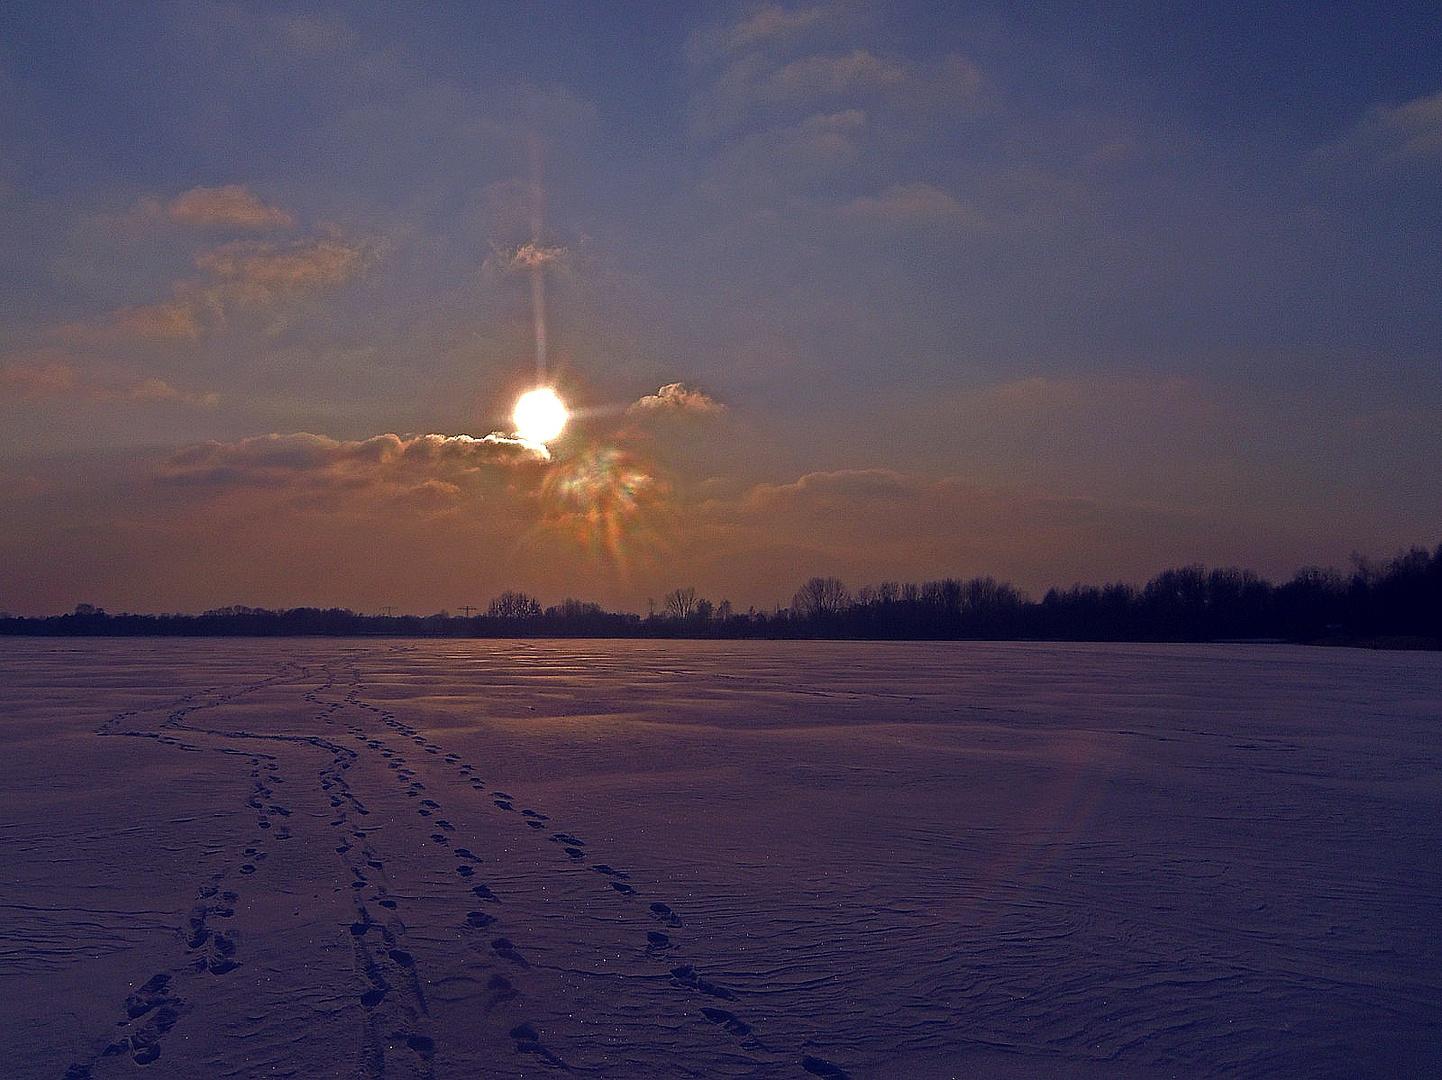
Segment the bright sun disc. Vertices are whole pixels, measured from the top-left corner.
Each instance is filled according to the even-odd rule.
[[[524,393],[518,401],[513,416],[517,432],[523,438],[531,442],[545,444],[558,437],[570,416],[563,403],[552,389],[543,387]]]

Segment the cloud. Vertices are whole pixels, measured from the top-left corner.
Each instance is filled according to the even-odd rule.
[[[191,297],[122,309],[115,314],[116,324],[124,334],[135,337],[168,340],[198,340],[203,334],[201,311],[203,306],[191,289],[180,289],[179,294],[191,293]]]
[[[884,228],[915,226],[957,226],[980,227],[985,223],[981,215],[974,207],[959,202],[943,189],[925,182],[895,183],[879,195],[859,197],[839,208],[838,213],[845,220],[854,224]]]
[[[519,546],[538,517],[537,493],[546,469],[505,465],[536,459],[536,453],[495,440],[391,435],[353,441],[296,434],[182,447],[168,451],[105,448],[0,465],[0,562],[11,571],[5,606],[23,610],[69,610],[80,595],[113,610],[194,611],[231,603],[276,607],[341,605],[376,610],[389,603],[420,613],[484,600],[507,587],[560,598],[570,564],[553,546],[521,556]]]
[[[166,340],[195,340],[227,324],[230,317],[242,311],[265,309],[339,286],[360,275],[378,254],[370,245],[333,235],[320,235],[282,245],[263,241],[235,241],[199,254],[194,261],[202,276],[174,283],[169,298],[154,303],[123,308],[113,314],[115,326],[128,336]]]
[[[848,54],[815,56],[793,61],[785,65],[774,74],[765,88],[767,95],[786,100],[808,100],[821,96],[836,96],[852,91],[865,91],[905,85],[909,77],[907,69],[901,65],[878,57],[866,50],[858,48]]]
[[[1442,90],[1429,96],[1420,97],[1396,106],[1379,106],[1371,110],[1341,139],[1321,148],[1317,155],[1319,160],[1383,164],[1398,167],[1442,164]]]
[[[168,204],[166,211],[171,220],[185,225],[203,228],[222,228],[264,230],[292,227],[296,222],[292,216],[280,208],[268,205],[243,186],[233,184],[217,187],[195,187],[178,196]]]
[[[758,178],[768,172],[788,178],[812,176],[825,173],[840,165],[853,165],[860,154],[860,139],[867,127],[867,114],[861,110],[849,109],[832,113],[811,115],[795,125],[779,126],[748,137],[740,148],[739,159],[748,162]]]
[[[234,283],[246,291],[256,291],[268,298],[291,294],[299,294],[342,283],[354,276],[364,262],[365,250],[362,245],[349,243],[337,237],[323,237],[299,242],[286,247],[265,243],[234,242],[202,255],[197,259],[197,266],[223,281]]]
[[[380,435],[357,441],[338,440],[320,435],[302,432],[251,437],[230,444],[213,440],[177,449],[157,469],[157,477],[168,482],[217,487],[250,487],[352,490],[390,484],[411,492],[423,487],[435,494],[435,480],[456,487],[464,478],[486,468],[541,463],[550,460],[546,448],[519,438],[494,433],[480,439],[464,435]]]
[[[878,93],[899,93],[907,88],[911,77],[907,68],[859,48],[848,54],[808,56],[778,66],[769,58],[754,53],[739,58],[697,93],[691,101],[693,133],[706,139],[743,127],[762,129],[793,120],[798,112],[811,113],[839,99],[870,99]]]
[[[131,403],[136,404],[169,403],[208,408],[216,407],[221,399],[215,392],[197,393],[180,390],[158,377],[117,374],[103,375],[77,369],[68,363],[53,359],[33,359],[0,364],[0,399],[15,403],[35,402],[46,399],[61,399],[86,403]]]
[[[1377,123],[1392,136],[1395,156],[1401,159],[1417,159],[1442,160],[1442,90],[1430,96],[1416,99],[1396,108],[1378,110],[1375,118]]]
[[[683,383],[678,382],[661,386],[655,394],[644,396],[629,406],[628,413],[667,413],[716,414],[724,411],[725,406],[702,391],[686,387]]]
[[[784,600],[801,581],[814,574],[834,574],[853,587],[889,580],[923,581],[945,577],[994,576],[1039,595],[1051,586],[1083,581],[1134,580],[1180,562],[1234,563],[1259,542],[1252,525],[1212,512],[1131,500],[1071,496],[879,468],[810,472],[789,483],[763,483],[740,490],[716,492],[696,505],[688,534],[695,564],[687,568],[695,580],[746,580]]]
[[[62,396],[72,391],[77,384],[77,375],[69,365],[53,360],[38,360],[31,362],[16,362],[0,365],[0,398],[12,402],[24,402],[47,397]]]
[[[986,81],[977,65],[952,51],[919,57],[894,54],[875,24],[877,14],[842,5],[824,5],[793,11],[770,6],[728,28],[702,34],[693,53],[694,88],[687,105],[692,138],[713,154],[695,190],[707,205],[774,237],[779,225],[819,230],[839,206],[855,221],[888,228],[920,222],[927,226],[964,223],[975,214],[934,186],[905,181],[876,196],[886,182],[918,173],[957,172],[956,154],[943,163],[929,159],[932,149],[963,132],[974,138],[975,117],[987,107]]]
[[[698,189],[712,205],[767,206],[766,217],[783,210],[793,213],[814,203],[817,184],[841,182],[866,161],[863,148],[871,134],[866,113],[855,108],[837,111],[811,115],[794,124],[779,124],[749,134],[720,150],[712,163],[711,174]]]
[[[869,5],[827,3],[792,10],[769,4],[740,20],[700,31],[689,40],[688,54],[697,83],[688,104],[692,134],[705,142],[738,130],[753,131],[796,120],[796,115],[858,104],[886,115],[886,124],[905,143],[908,133],[934,138],[934,128],[954,123],[960,106],[975,107],[985,81],[973,62],[953,52],[916,58],[892,55],[873,47],[880,39],[877,11]]]
[[[761,484],[752,489],[745,498],[744,504],[756,509],[798,509],[804,507],[811,512],[827,512],[858,501],[873,502],[878,499],[894,502],[906,502],[920,494],[924,485],[916,479],[890,469],[870,468],[864,469],[812,472],[788,484]]]
[[[563,266],[568,258],[568,252],[564,247],[556,246],[547,247],[535,242],[527,242],[513,252],[497,253],[502,265],[509,269],[530,271],[551,269]]]
[[[170,402],[212,408],[218,405],[220,400],[219,395],[213,392],[202,394],[195,394],[179,390],[162,379],[151,377],[142,379],[120,391],[123,400],[140,403],[149,402]]]
[[[772,4],[761,7],[744,19],[727,25],[714,27],[696,33],[689,43],[688,52],[693,62],[700,63],[717,60],[739,52],[785,49],[835,27],[846,13],[840,5],[820,5],[791,9]]]
[[[775,4],[761,9],[748,18],[728,29],[722,40],[727,48],[733,50],[793,39],[800,34],[810,31],[822,23],[826,17],[826,9],[819,7],[789,10]]]

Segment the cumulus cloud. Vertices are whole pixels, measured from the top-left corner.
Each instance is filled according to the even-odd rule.
[[[257,196],[241,185],[232,184],[218,187],[195,187],[176,197],[166,206],[166,213],[172,220],[185,225],[203,228],[222,228],[256,230],[287,228],[295,224],[294,218],[282,209],[266,204]]]
[[[669,413],[716,414],[724,411],[725,406],[702,391],[688,387],[680,382],[661,386],[656,393],[644,396],[631,405],[627,411],[634,413]]]
[[[390,483],[412,490],[424,488],[434,495],[437,482],[455,487],[457,481],[489,467],[541,463],[550,459],[546,447],[497,432],[480,439],[464,435],[379,435],[363,440],[339,440],[320,435],[302,432],[251,437],[235,442],[208,441],[177,449],[159,466],[158,477],[171,482],[220,486],[294,487],[330,489],[357,489]]]

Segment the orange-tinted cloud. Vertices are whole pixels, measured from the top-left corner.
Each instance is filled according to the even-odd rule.
[[[453,482],[486,467],[543,463],[550,458],[545,447],[497,432],[480,439],[464,435],[379,435],[363,440],[338,440],[325,436],[302,432],[259,436],[228,443],[213,440],[175,450],[158,468],[157,476],[171,482],[229,487],[288,487],[361,489],[385,482],[400,483],[412,490],[436,480]]]
[[[53,358],[44,358],[0,364],[0,399],[7,403],[23,403],[49,399],[62,399],[87,403],[173,403],[209,408],[219,404],[219,396],[214,393],[196,393],[184,391],[157,377],[118,373],[94,373]]]
[[[178,196],[167,205],[166,212],[171,219],[181,224],[202,228],[222,228],[256,230],[267,230],[291,227],[296,222],[291,215],[280,208],[266,204],[257,196],[241,185],[232,184],[218,187],[195,187]]]
[[[333,236],[302,241],[285,247],[267,243],[233,242],[199,256],[196,261],[198,267],[222,281],[235,283],[240,289],[270,297],[308,292],[347,281],[363,266],[366,252],[363,247]]]
[[[299,299],[343,284],[362,273],[375,254],[368,245],[326,234],[285,244],[255,241],[235,241],[198,255],[195,264],[205,276],[175,283],[167,300],[122,309],[114,314],[116,327],[123,333],[137,337],[175,340],[196,340],[212,330],[225,325],[229,316],[241,310],[252,310]]]
[[[13,362],[0,366],[0,398],[12,402],[24,402],[40,398],[61,396],[70,392],[76,387],[78,380],[76,373],[69,365],[54,360],[39,359],[32,361]]]
[[[140,403],[147,402],[171,402],[201,406],[209,408],[219,405],[219,395],[213,392],[201,394],[195,394],[179,390],[162,379],[151,377],[139,380],[120,391],[124,400]]]
[[[1137,578],[1139,565],[1148,575],[1181,559],[1226,564],[1255,537],[1225,518],[1196,511],[1139,502],[1065,496],[873,468],[808,473],[789,483],[765,483],[738,491],[714,493],[695,506],[688,533],[694,560],[690,577],[698,581],[752,581],[781,599],[812,574],[834,574],[853,587],[894,579],[918,581],[948,576],[992,575],[1038,593],[1053,585]]]
[[[146,305],[121,309],[115,315],[117,326],[124,334],[135,337],[168,340],[195,340],[201,337],[203,330],[201,314],[202,306],[197,300],[192,289],[179,289],[177,299]]]

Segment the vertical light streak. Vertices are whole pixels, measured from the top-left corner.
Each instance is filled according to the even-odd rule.
[[[545,386],[547,377],[547,336],[544,269],[542,262],[538,261],[531,266],[532,301],[536,359],[536,377],[538,386]],[[539,137],[532,135],[529,142],[531,172],[532,218],[532,246],[540,251],[543,222],[544,190],[541,182],[542,168],[542,144]]]
[[[544,271],[540,265],[536,265],[531,268],[532,297],[535,343],[537,385],[545,385],[547,376],[547,346]]]

